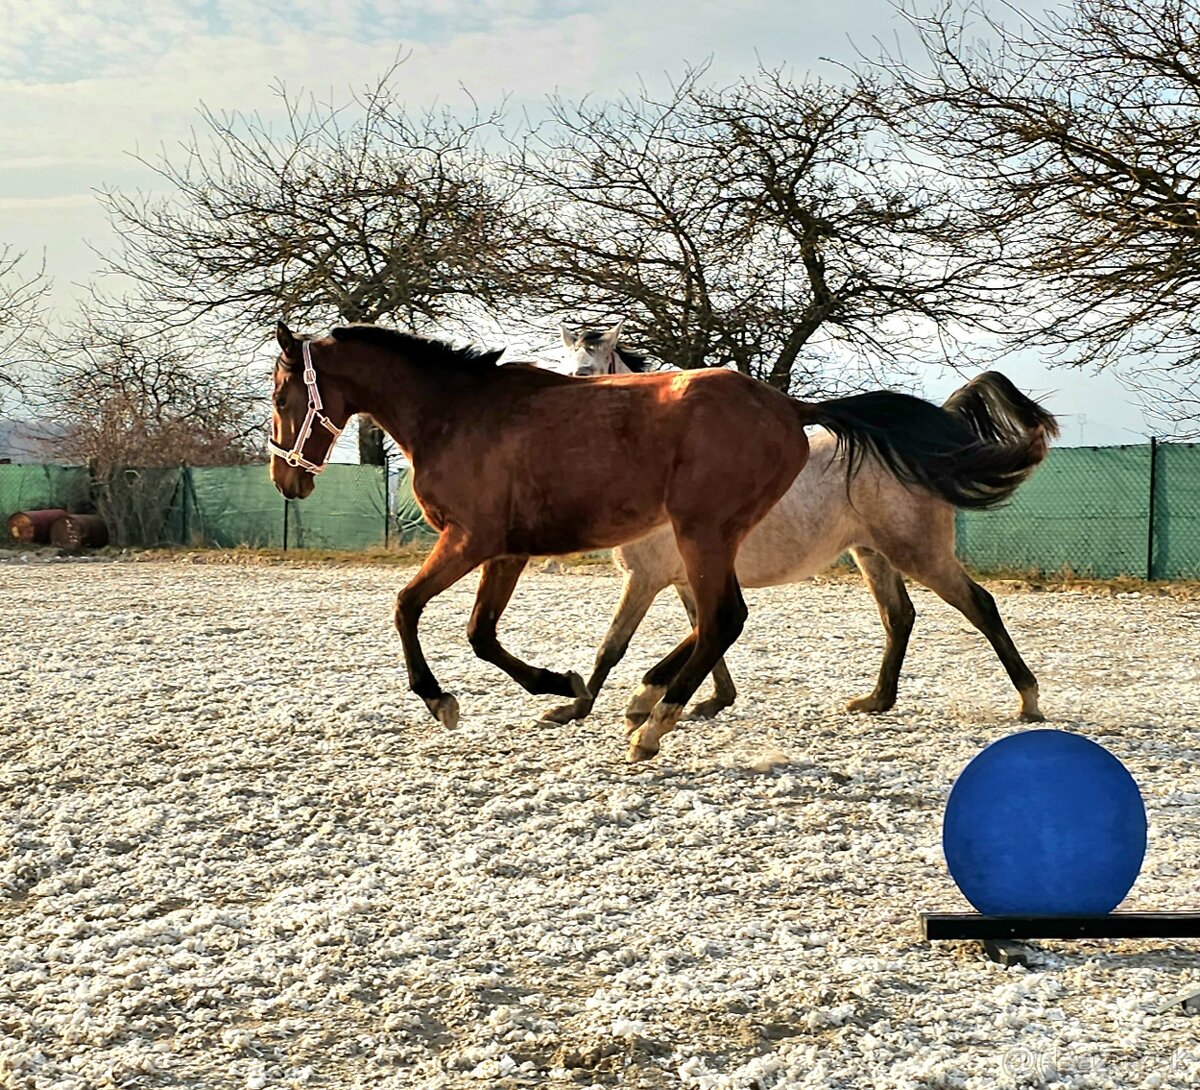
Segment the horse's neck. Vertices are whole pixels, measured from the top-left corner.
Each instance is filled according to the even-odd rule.
[[[447,419],[455,415],[455,404],[470,379],[452,372],[443,372],[408,364],[403,358],[373,353],[343,375],[355,412],[368,414],[387,432],[410,459],[422,443],[422,437],[432,428],[443,427]]]

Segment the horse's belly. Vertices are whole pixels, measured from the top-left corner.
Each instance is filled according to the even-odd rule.
[[[642,537],[666,519],[665,512],[659,522],[644,520],[626,523],[576,524],[548,522],[540,525],[511,527],[507,536],[507,552],[516,555],[557,555],[613,548]]]
[[[809,578],[832,563],[857,541],[859,518],[847,500],[843,474],[829,467],[833,449],[821,438],[813,446],[813,456],[782,499],[751,531],[739,550],[736,565],[739,580],[745,587],[764,587],[790,584]]]
[[[640,502],[601,497],[570,503],[560,498],[514,515],[507,533],[509,551],[515,554],[553,555],[611,548],[642,537],[668,520],[664,507],[652,497],[643,497]]]

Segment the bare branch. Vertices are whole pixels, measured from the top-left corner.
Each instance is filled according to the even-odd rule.
[[[280,316],[307,325],[388,320],[422,331],[501,307],[508,298],[506,248],[510,243],[509,191],[480,148],[486,136],[499,126],[502,110],[459,118],[447,110],[408,111],[395,96],[395,68],[340,106],[290,94],[282,84],[276,88],[286,122],[275,129],[257,116],[200,109],[200,132],[181,148],[142,162],[156,172],[168,194],[160,198],[109,189],[100,196],[123,245],[104,259],[106,270],[139,284],[158,323],[178,330],[201,321],[228,334],[264,334]],[[121,321],[119,308],[108,318]]]
[[[771,70],[723,88],[704,83],[704,69],[692,69],[661,100],[646,93],[605,103],[550,101],[551,120],[530,133],[511,162],[526,194],[522,275],[531,301],[542,311],[571,321],[628,316],[631,336],[654,357],[680,367],[732,366],[783,388],[810,394],[894,377],[939,354],[951,327],[991,308],[989,235],[937,174],[904,159],[879,117],[880,91],[796,83]]]
[[[51,285],[45,275],[44,262],[32,272],[21,267],[26,255],[12,252],[9,246],[0,246],[0,391],[19,388],[18,378],[22,364],[28,362],[30,352],[41,336],[43,307]]]
[[[234,360],[210,358],[215,339],[157,332],[152,336],[136,316],[137,308],[127,303],[127,320],[120,325],[88,309],[44,346],[45,360],[35,394],[41,406],[41,416],[63,437],[57,441],[65,456],[90,464],[97,474],[118,467],[155,467],[238,464],[261,456],[264,444],[265,388],[250,379],[246,366]]]
[[[1194,0],[1077,0],[1073,8],[1001,22],[979,6],[943,7],[927,15],[904,9],[923,44],[925,56],[919,67],[887,54],[872,69],[888,77],[902,107],[891,114],[896,130],[971,190],[1006,244],[997,275],[1013,285],[1015,307],[1008,328],[1018,344],[1044,349],[1055,362],[1103,367],[1122,359],[1149,375],[1173,373],[1176,382],[1192,388],[1200,361],[1200,10]]]

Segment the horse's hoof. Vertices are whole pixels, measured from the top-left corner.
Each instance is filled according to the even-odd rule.
[[[645,722],[649,716],[649,712],[627,712],[625,718],[625,733],[627,736],[635,733]]]
[[[627,723],[634,723],[635,727],[646,721],[665,693],[667,687],[642,683],[627,704],[625,715]]]
[[[587,713],[578,711],[576,703],[572,703],[553,708],[541,714],[538,721],[556,725],[565,725],[577,719],[582,719]]]
[[[845,709],[850,712],[875,714],[887,711],[893,706],[893,702],[888,702],[873,694],[865,697],[853,699],[846,703]]]
[[[1022,712],[1019,717],[1020,722],[1035,723],[1045,721],[1045,716],[1038,710],[1033,712]]]
[[[584,679],[577,672],[569,671],[566,676],[571,686],[573,696],[578,700],[592,700],[592,695]]]
[[[715,698],[711,698],[697,703],[690,709],[685,718],[689,720],[705,720],[714,718],[730,704]]]
[[[658,755],[659,750],[657,747],[651,750],[633,742],[629,747],[627,759],[629,763],[640,763],[651,759]]]
[[[459,718],[459,706],[455,697],[450,694],[444,694],[440,706],[436,713],[436,718],[446,729],[453,730],[458,726]]]
[[[459,720],[459,706],[455,697],[448,693],[444,693],[437,697],[426,699],[426,703],[435,719],[445,728],[452,730],[457,727]]]

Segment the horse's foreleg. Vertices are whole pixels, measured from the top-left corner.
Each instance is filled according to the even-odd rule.
[[[565,674],[531,666],[505,650],[497,639],[498,622],[528,561],[526,557],[506,558],[489,560],[483,567],[474,608],[468,624],[468,639],[476,655],[483,660],[497,666],[531,693],[560,695],[580,699],[588,697],[589,693],[581,677],[573,672]]]
[[[597,654],[592,674],[587,683],[588,696],[579,698],[568,704],[556,707],[542,715],[544,721],[561,724],[584,718],[591,712],[600,690],[612,669],[621,661],[633,636],[662,586],[653,584],[631,571],[626,576],[620,601]]]
[[[712,672],[714,687],[712,696],[694,705],[684,718],[689,720],[714,718],[721,711],[735,702],[737,691],[723,657],[717,661]],[[683,605],[694,628],[697,622],[697,611],[695,601],[690,589],[684,584],[677,584],[676,589]]]
[[[915,611],[901,575],[879,552],[859,547],[852,554],[876,602],[886,635],[885,649],[874,691],[867,696],[851,700],[846,705],[847,710],[872,713],[887,711],[893,707],[897,698],[898,679],[915,619]]]
[[[736,546],[718,539],[702,542],[682,535],[677,531],[678,544],[686,566],[689,582],[696,601],[697,623],[692,635],[677,648],[668,659],[689,650],[686,660],[667,682],[661,698],[642,725],[631,724],[629,759],[635,761],[648,759],[658,752],[662,736],[674,729],[685,704],[743,629],[747,611],[736,577],[733,563]]]
[[[458,722],[458,706],[455,696],[442,690],[426,661],[418,639],[417,631],[419,619],[424,608],[430,600],[451,586],[475,567],[480,558],[472,554],[465,537],[452,528],[443,532],[417,574],[398,594],[395,609],[395,623],[402,642],[409,680],[410,689],[422,698],[433,715],[444,727],[453,728]]]
[[[668,686],[691,656],[695,647],[697,636],[694,627],[692,632],[644,675],[641,683],[626,707],[625,714],[627,733],[631,733],[648,718],[652,710],[660,701]]]
[[[1027,722],[1040,722],[1045,719],[1039,708],[1039,691],[1036,678],[1024,661],[1008,633],[991,594],[971,579],[954,556],[949,555],[927,569],[913,570],[912,575],[961,612],[989,641],[1005,668],[1020,697],[1020,719]]]

